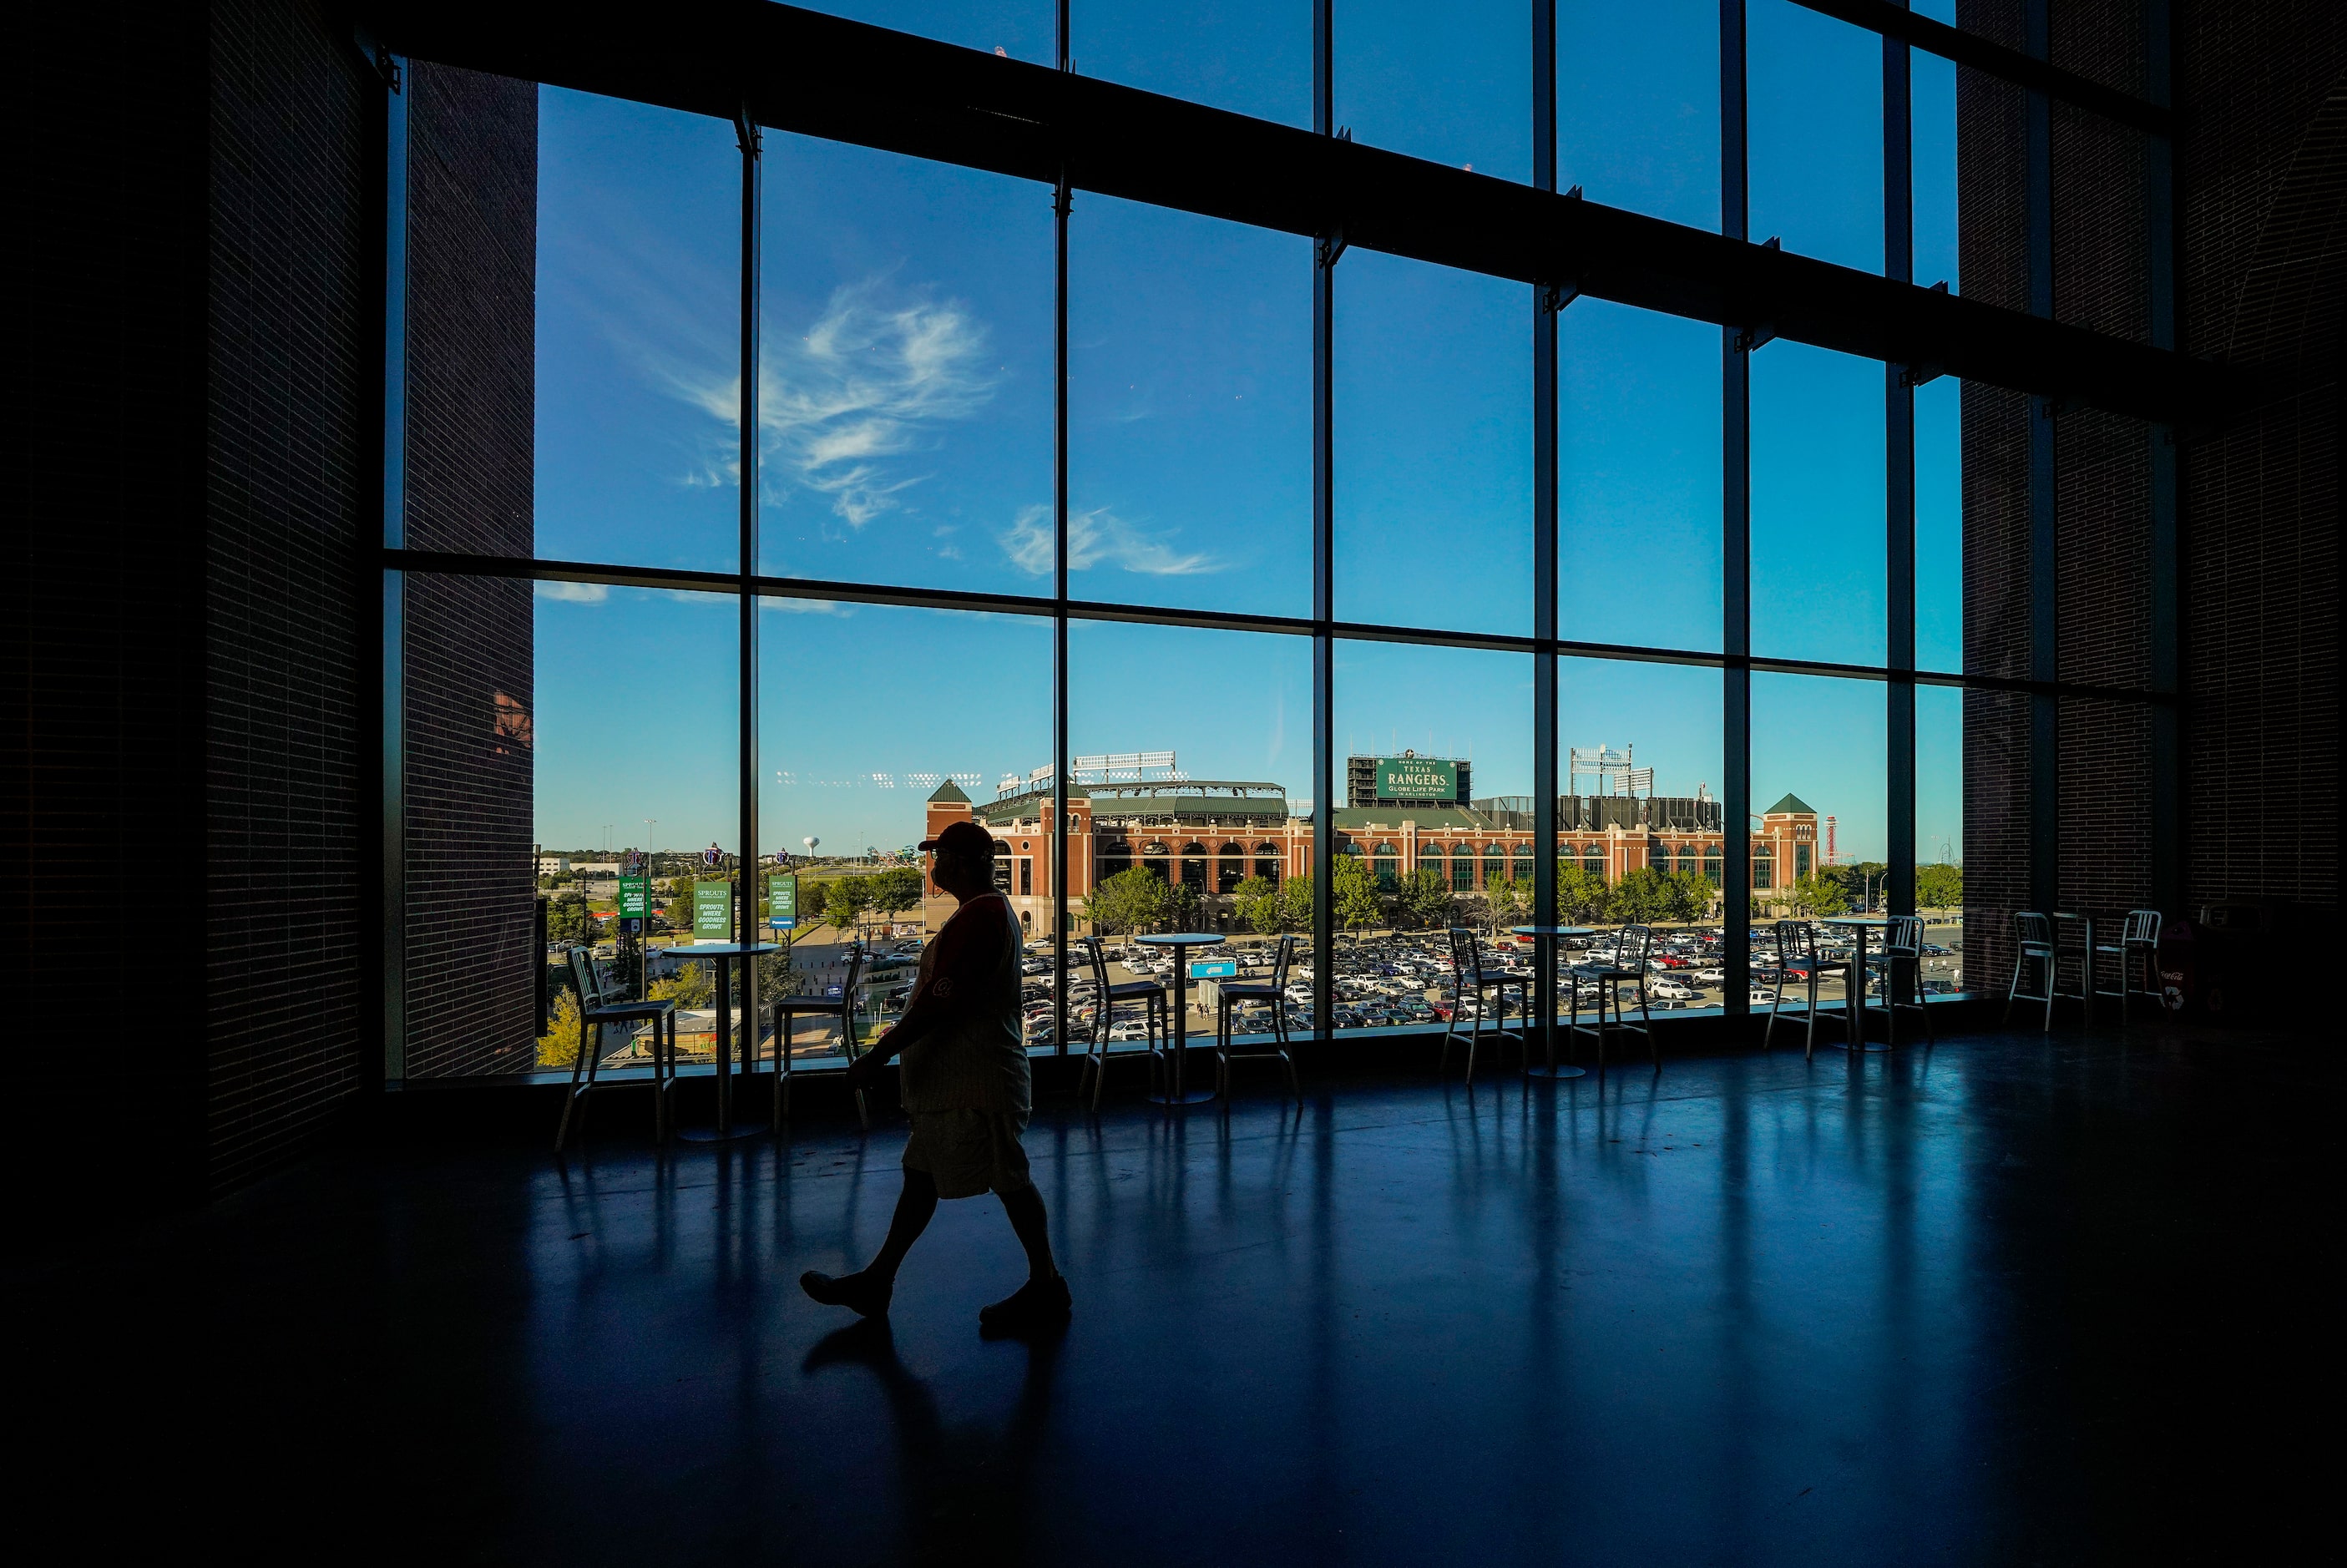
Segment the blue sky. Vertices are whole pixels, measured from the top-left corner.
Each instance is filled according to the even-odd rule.
[[[1051,569],[1051,214],[1045,187],[771,132],[765,159],[760,436],[763,569],[774,575],[1048,594]],[[1304,240],[1077,193],[1070,236],[1070,583],[1078,597],[1157,606],[1308,614],[1311,259]],[[736,544],[737,158],[729,125],[550,88],[541,92],[537,526],[541,556],[730,570]],[[1355,251],[1337,270],[1335,376],[1338,615],[1348,620],[1519,633],[1531,630],[1531,297],[1524,287]],[[764,847],[899,845],[917,835],[926,779],[959,774],[979,796],[1049,758],[1048,622],[798,601],[761,613]],[[1705,651],[1719,647],[1718,329],[1583,300],[1561,325],[1562,628],[1567,638]],[[541,585],[538,600],[538,835],[550,845],[733,843],[734,609],[692,596]],[[1885,634],[1881,366],[1779,343],[1754,358],[1754,643],[1760,653],[1875,663]],[[1559,177],[1600,200],[1706,228],[1718,226],[1716,5],[1665,0],[1636,9],[1559,0]],[[1298,639],[1095,624],[1071,630],[1071,725],[1076,752],[1174,748],[1193,776],[1268,778],[1310,794],[1308,647]],[[1880,41],[1779,0],[1752,0],[1752,233],[1852,267],[1881,268]],[[1338,10],[1336,114],[1358,139],[1514,180],[1531,176],[1525,10],[1468,0],[1444,8],[1360,3]],[[1309,123],[1309,5],[1082,5],[1072,35],[1079,70],[1296,125]],[[1478,794],[1530,793],[1531,667],[1522,657],[1367,642],[1338,650],[1337,743],[1473,756]],[[1783,678],[1755,683],[1755,804],[1791,789],[1839,818],[1846,851],[1880,856],[1884,841],[1882,687]],[[1571,660],[1561,682],[1564,744],[1634,744],[1665,794],[1720,787],[1718,673],[1683,666]],[[1962,667],[1955,386],[1918,392],[1919,655],[1927,667]],[[1953,71],[1916,57],[1917,278],[1953,276]],[[1051,5],[923,4],[840,4],[840,13],[1042,63],[1052,54]],[[1922,838],[1961,845],[1957,704],[1924,702]]]

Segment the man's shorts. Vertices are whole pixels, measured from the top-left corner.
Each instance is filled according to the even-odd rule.
[[[1020,1141],[1028,1119],[1024,1113],[958,1110],[911,1113],[912,1133],[902,1156],[903,1168],[930,1174],[942,1199],[972,1197],[990,1190],[1003,1194],[1031,1187],[1029,1163]]]

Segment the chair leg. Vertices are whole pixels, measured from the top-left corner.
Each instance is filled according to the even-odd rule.
[[[1658,1041],[1653,1031],[1650,998],[1643,983],[1640,987],[1640,997],[1645,1028],[1654,1065],[1659,1070],[1660,1064]]]
[[[2001,1019],[2001,1027],[2009,1025],[2014,1006],[2018,995],[2025,956],[2016,956],[2013,975],[2009,983],[2007,1001]]]
[[[1807,1000],[1807,1026],[1805,1035],[1805,1061],[1813,1060],[1818,1009],[1819,988],[1816,971],[1813,967],[1809,975],[1805,993]]]

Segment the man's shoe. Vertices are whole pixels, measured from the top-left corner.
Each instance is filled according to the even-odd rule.
[[[1009,1298],[981,1308],[979,1315],[981,1335],[991,1337],[1024,1336],[1064,1326],[1071,1315],[1071,1295],[1064,1276],[1056,1275],[1048,1281],[1030,1280]]]
[[[893,1282],[876,1283],[865,1271],[835,1277],[817,1271],[807,1271],[801,1276],[802,1288],[809,1297],[823,1305],[846,1307],[866,1317],[886,1317],[893,1295]]]

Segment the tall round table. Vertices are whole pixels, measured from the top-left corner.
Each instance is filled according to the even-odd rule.
[[[1135,938],[1140,944],[1170,948],[1174,951],[1175,976],[1174,1019],[1174,1046],[1170,1086],[1166,1091],[1153,1097],[1158,1103],[1174,1105],[1202,1102],[1214,1099],[1213,1089],[1187,1090],[1185,1079],[1187,970],[1186,953],[1189,948],[1219,945],[1226,939],[1223,934],[1193,932],[1143,936]]]
[[[692,1142],[718,1142],[757,1135],[768,1130],[764,1122],[735,1124],[733,1116],[732,963],[783,950],[779,944],[753,942],[749,943],[698,943],[672,946],[663,950],[671,956],[689,960],[712,962],[715,971],[717,1034],[715,1052],[717,1117],[715,1126],[683,1129],[679,1135]],[[746,1077],[755,1060],[757,1020],[753,1017],[744,1019],[742,1071]]]
[[[1886,917],[1829,917],[1819,923],[1852,932],[1856,949],[1848,986],[1855,989],[1848,993],[1850,1040],[1849,1050],[1881,1052],[1891,1050],[1891,1044],[1870,1041],[1865,1038],[1865,1016],[1870,1008],[1865,1000],[1867,990],[1867,944],[1869,932],[1887,929],[1891,922]]]
[[[1544,1064],[1525,1063],[1524,1072],[1530,1076],[1563,1080],[1585,1075],[1585,1069],[1557,1061],[1553,1000],[1544,1000],[1542,1005],[1542,1031],[1546,1058]],[[1530,936],[1549,946],[1557,958],[1562,958],[1562,948],[1556,946],[1562,938],[1592,935],[1594,928],[1568,926],[1532,925],[1511,927],[1512,935]],[[1553,962],[1549,973],[1553,983],[1562,979],[1563,965]]]

